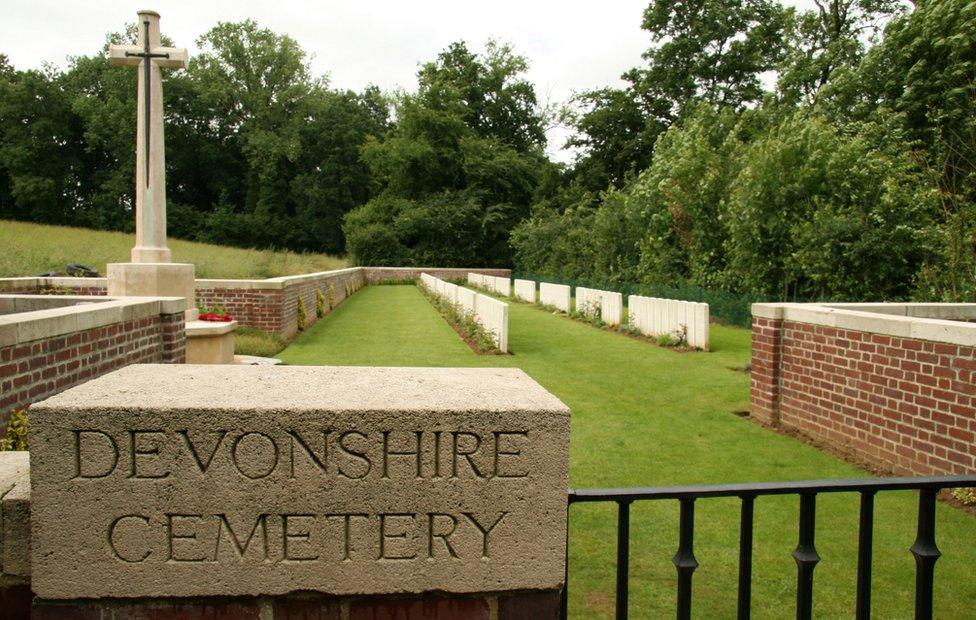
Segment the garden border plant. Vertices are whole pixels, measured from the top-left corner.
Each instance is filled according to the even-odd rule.
[[[325,297],[321,289],[315,289],[316,304],[315,309],[317,318],[321,318],[325,316],[326,310],[325,306],[326,302]]]
[[[437,295],[417,280],[415,283],[417,287],[432,306],[448,323],[468,345],[476,353],[486,355],[506,355],[497,347],[494,334],[482,326],[475,318],[473,314]]]
[[[297,327],[298,331],[304,331],[306,327],[307,313],[303,299],[299,296],[297,307]]]
[[[27,451],[29,447],[28,412],[26,408],[11,412],[6,431],[6,436],[0,440],[0,451]]]

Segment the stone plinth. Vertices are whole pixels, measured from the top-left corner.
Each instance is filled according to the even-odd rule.
[[[45,599],[273,596],[302,591],[341,596],[467,595],[471,593],[558,592],[564,580],[570,410],[520,370],[502,369],[194,366],[134,365],[58,395],[31,408],[32,458],[31,554],[34,592]]]
[[[198,313],[195,304],[195,268],[194,264],[178,263],[111,263],[107,265],[108,293],[109,297],[148,296],[184,297],[186,301],[185,306],[188,321],[196,320]]]
[[[30,573],[28,538],[30,529],[30,492],[29,471],[30,465],[29,452],[0,452],[0,589],[16,584],[27,583]],[[4,615],[0,608],[0,616]]]
[[[237,327],[237,321],[222,322],[198,321],[189,321],[186,325],[186,364],[234,364],[234,331]]]

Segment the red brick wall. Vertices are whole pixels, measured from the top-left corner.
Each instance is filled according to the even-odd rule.
[[[79,331],[68,334],[4,347],[0,347],[0,434],[5,434],[10,412],[19,409],[95,377],[102,375],[132,363],[183,363],[185,359],[185,338],[183,312],[176,314],[163,314]]]
[[[346,272],[330,273],[305,281],[286,282],[283,288],[275,289],[221,288],[196,288],[197,302],[208,309],[220,305],[242,325],[276,333],[286,337],[293,337],[298,331],[298,303],[300,298],[304,303],[306,316],[305,327],[309,327],[317,321],[316,310],[316,290],[321,291],[325,301],[326,314],[343,302],[346,298],[363,285],[363,274],[359,269]],[[330,286],[333,293],[330,308]]]
[[[279,331],[280,325],[280,316],[283,294],[282,290],[266,289],[196,288],[197,304],[209,309],[220,305],[242,325],[273,332]]]
[[[299,299],[303,300],[306,316],[304,327],[308,328],[318,320],[316,313],[316,290],[321,291],[325,299],[325,314],[330,312],[363,286],[364,282],[362,270],[356,270],[335,275],[330,275],[313,281],[289,284],[284,290],[282,310],[280,317],[280,326],[278,332],[285,337],[293,337],[298,331],[298,311]],[[332,293],[332,299],[330,304],[330,289]]]
[[[793,429],[840,449],[883,470],[899,474],[924,475],[973,473],[976,467],[976,348],[844,329],[793,321],[754,317],[752,333],[751,414],[761,421]]]

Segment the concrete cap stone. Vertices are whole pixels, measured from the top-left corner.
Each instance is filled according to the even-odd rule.
[[[186,322],[185,327],[187,337],[213,336],[226,334],[235,331],[238,325],[238,321],[210,321],[196,320]]]
[[[904,338],[908,338],[966,346],[976,346],[976,325],[972,321],[976,316],[976,304],[882,303],[832,303],[828,304],[808,303],[757,304],[752,304],[752,313],[754,317],[778,319]]]
[[[558,589],[564,578],[570,413],[566,407],[519,369],[488,369],[138,365],[127,367],[32,406],[32,588],[43,599],[280,595],[299,590],[356,596],[437,592],[463,593]]]

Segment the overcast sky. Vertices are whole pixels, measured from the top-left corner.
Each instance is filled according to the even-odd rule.
[[[314,73],[328,74],[332,87],[357,90],[373,83],[384,89],[415,88],[418,63],[431,59],[452,41],[463,39],[479,51],[490,36],[511,44],[532,63],[528,76],[535,84],[541,102],[566,100],[573,92],[620,83],[620,73],[641,62],[640,55],[649,46],[649,34],[640,29],[641,15],[649,0],[605,0],[601,2],[570,0],[497,0],[477,2],[466,0],[227,0],[177,0],[159,1],[89,0],[85,2],[58,0],[1,0],[0,5],[0,53],[6,54],[16,68],[39,68],[45,61],[64,67],[68,56],[93,54],[103,46],[106,32],[121,30],[127,22],[135,22],[137,9],[148,8],[161,13],[161,30],[179,46],[188,48],[191,55],[197,50],[195,40],[219,21],[237,21],[249,18],[274,31],[292,36],[310,56]],[[570,155],[560,151],[566,132],[556,130],[550,133],[550,154],[565,161]],[[812,0],[788,0],[791,5],[808,5]]]

